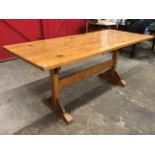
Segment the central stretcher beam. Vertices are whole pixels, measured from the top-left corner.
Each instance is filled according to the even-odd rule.
[[[76,73],[70,74],[72,75],[66,75],[68,76],[64,77],[60,80],[60,84],[61,88],[64,88],[73,84],[85,78],[90,76],[90,75],[98,73],[104,70],[112,67],[114,63],[113,59],[109,60],[103,63],[99,64],[96,65],[89,68],[83,70]]]

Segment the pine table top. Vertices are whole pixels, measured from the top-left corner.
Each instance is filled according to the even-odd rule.
[[[66,65],[90,58],[98,55],[107,53],[133,44],[147,40],[151,39],[154,37],[151,35],[146,35],[126,32],[115,30],[103,30],[101,31],[92,32],[81,34],[68,36],[56,38],[40,40],[36,41],[29,42],[10,45],[4,46],[5,49],[23,59],[45,71],[57,68],[62,67]]]

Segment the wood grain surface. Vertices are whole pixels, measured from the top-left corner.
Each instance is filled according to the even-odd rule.
[[[153,36],[151,35],[146,35],[126,32],[115,30],[103,30],[101,31],[93,32],[82,34],[67,36],[68,37],[62,37],[51,39],[42,40],[29,42],[17,44],[4,46],[4,48],[18,56],[23,59],[45,71],[61,67],[73,63],[102,54],[128,46],[139,42],[153,38]]]

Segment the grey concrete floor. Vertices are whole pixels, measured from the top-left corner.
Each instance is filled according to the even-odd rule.
[[[50,96],[50,89],[48,73],[39,70],[25,62],[19,59],[3,63],[0,64],[0,78],[1,76],[0,85],[0,134],[155,134],[155,97],[154,93],[155,83],[155,52],[149,51],[150,45],[146,43],[138,45],[135,58],[133,60],[128,58],[130,48],[127,48],[120,58],[118,66],[118,71],[127,82],[127,86],[123,88],[113,85],[104,80],[99,79],[96,75],[94,75],[72,86],[63,90],[61,98],[62,104],[66,105],[66,109],[70,112],[74,119],[74,120],[71,124],[67,125],[50,109],[48,99]],[[64,75],[100,62],[109,58],[112,55],[108,55],[97,57],[88,61],[79,63],[65,67],[62,74]]]

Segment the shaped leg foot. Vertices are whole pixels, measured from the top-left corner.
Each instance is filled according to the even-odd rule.
[[[126,83],[124,80],[122,80],[120,76],[116,71],[112,72],[110,71],[112,70],[109,70],[105,72],[100,74],[99,75],[100,78],[103,78],[113,83],[123,87],[127,84]]]

